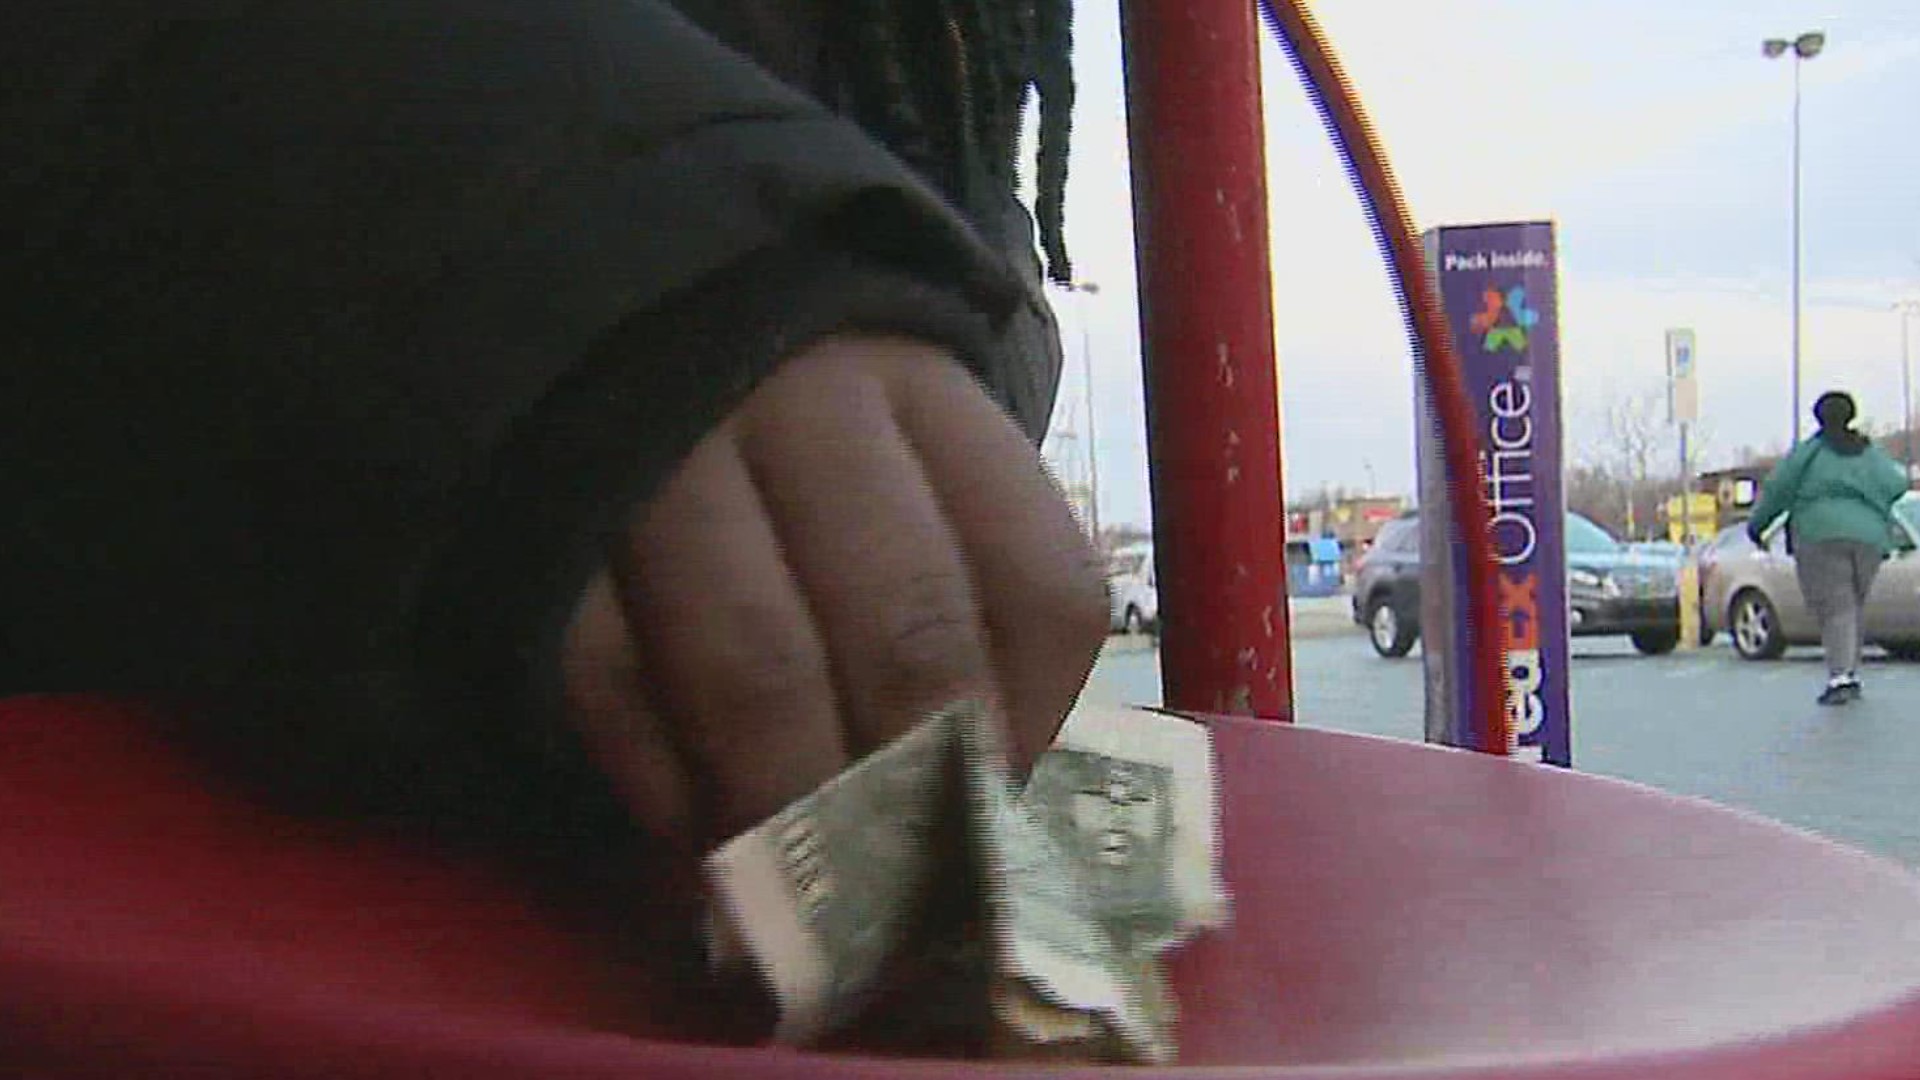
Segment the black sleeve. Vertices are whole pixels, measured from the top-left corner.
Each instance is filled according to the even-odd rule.
[[[554,751],[555,651],[564,620],[609,535],[698,439],[781,358],[827,332],[860,329],[915,334],[954,348],[1036,439],[1051,401],[1060,358],[1024,214],[1015,202],[956,210],[862,132],[650,0],[379,0],[231,5],[245,17],[178,15],[207,6],[93,1],[0,15],[13,82],[5,117],[25,154],[3,173],[7,317],[0,333],[0,691],[145,691],[244,705],[262,748],[323,789],[356,772],[392,789],[443,786],[454,803],[493,783],[501,754]]]

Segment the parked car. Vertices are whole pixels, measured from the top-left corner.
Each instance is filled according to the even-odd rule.
[[[1374,648],[1382,657],[1397,658],[1408,654],[1418,637],[1420,559],[1418,516],[1410,512],[1383,524],[1366,553],[1357,563],[1352,598],[1355,622],[1367,629]]]
[[[1671,652],[1680,642],[1678,586],[1680,558],[1664,552],[1635,551],[1580,514],[1567,514],[1565,528],[1570,633],[1575,637],[1627,636],[1642,654],[1657,655]],[[1417,513],[1408,513],[1385,526],[1358,567],[1353,596],[1354,621],[1367,629],[1375,651],[1385,658],[1404,657],[1418,639],[1420,606],[1420,532]]]
[[[1110,629],[1116,632],[1139,634],[1155,629],[1158,621],[1158,601],[1153,548],[1151,544],[1136,544],[1118,549],[1111,555],[1108,565],[1108,588],[1111,618]]]
[[[1729,632],[1737,652],[1747,660],[1776,660],[1791,645],[1811,645],[1819,642],[1819,628],[1800,591],[1792,557],[1786,553],[1784,519],[1767,534],[1765,547],[1757,549],[1745,535],[1745,524],[1725,528],[1702,553],[1703,619],[1711,627]],[[1920,495],[1910,493],[1896,507],[1893,542],[1895,549],[1877,576],[1865,610],[1866,638],[1899,659],[1920,660]]]

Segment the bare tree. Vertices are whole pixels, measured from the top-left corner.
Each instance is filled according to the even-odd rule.
[[[1617,535],[1624,533],[1627,519],[1625,493],[1619,480],[1604,467],[1594,464],[1579,464],[1567,470],[1565,488],[1566,508],[1591,520]]]
[[[1567,472],[1567,499],[1569,508],[1630,539],[1646,538],[1657,530],[1666,500],[1682,491],[1684,480],[1676,429],[1668,418],[1664,389],[1656,385],[1613,395],[1602,404],[1598,436]],[[1697,429],[1689,435],[1693,443],[1690,456],[1698,461],[1703,436]]]
[[[1606,405],[1608,447],[1619,473],[1635,484],[1645,483],[1677,458],[1673,431],[1665,416],[1664,398],[1660,391],[1644,391],[1617,396]]]
[[[1765,447],[1759,447],[1751,445],[1743,445],[1736,450],[1732,456],[1732,465],[1743,468],[1758,466],[1771,466],[1784,456],[1785,451],[1777,441]]]

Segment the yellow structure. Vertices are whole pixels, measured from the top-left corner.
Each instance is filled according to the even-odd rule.
[[[1701,600],[1697,562],[1689,557],[1682,564],[1679,574],[1678,594],[1679,598],[1679,650],[1692,651],[1699,647],[1701,639]]]
[[[1719,530],[1720,500],[1712,493],[1694,493],[1684,497],[1687,507],[1683,511],[1683,496],[1675,496],[1669,499],[1664,507],[1669,539],[1676,543],[1684,543],[1690,535],[1696,542],[1712,538]]]
[[[1669,539],[1675,543],[1698,542],[1712,538],[1719,530],[1721,500],[1713,493],[1691,493],[1670,498],[1664,507]],[[1679,574],[1680,646],[1681,650],[1692,650],[1699,646],[1701,621],[1700,588],[1697,562],[1690,557],[1684,560]]]

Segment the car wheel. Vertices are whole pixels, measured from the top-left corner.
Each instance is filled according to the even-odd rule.
[[[1920,662],[1920,641],[1906,641],[1902,642],[1886,643],[1883,646],[1891,659],[1904,662]]]
[[[1652,656],[1666,655],[1675,650],[1679,644],[1680,634],[1677,629],[1638,630],[1631,634],[1630,638],[1636,650],[1645,655]]]
[[[1749,589],[1739,594],[1732,603],[1729,622],[1736,651],[1744,658],[1750,660],[1774,660],[1785,654],[1787,644],[1775,607],[1765,595],[1757,590]]]
[[[1417,631],[1400,613],[1387,597],[1381,595],[1370,602],[1366,619],[1371,645],[1380,656],[1391,659],[1405,657],[1411,649],[1417,637]]]
[[[1146,624],[1141,612],[1138,607],[1130,606],[1125,611],[1124,626],[1125,633],[1129,635],[1139,635],[1145,632]]]

